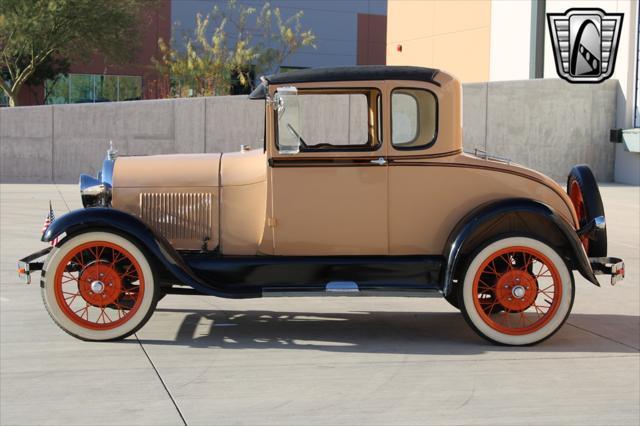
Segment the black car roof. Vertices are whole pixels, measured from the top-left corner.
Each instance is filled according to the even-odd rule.
[[[359,66],[305,69],[270,75],[265,77],[266,81],[270,84],[277,84],[319,82],[352,81],[385,80],[404,80],[423,81],[437,84],[434,79],[439,70],[435,69],[412,66],[399,66],[367,65],[365,66]],[[249,95],[250,99],[264,99],[266,94],[266,88],[262,82],[253,92]]]

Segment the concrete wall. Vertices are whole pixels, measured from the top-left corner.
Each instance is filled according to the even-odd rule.
[[[112,103],[0,108],[0,182],[75,182],[80,173],[96,173],[111,139],[122,155],[136,155],[170,153],[237,151],[241,144],[262,147],[264,103],[239,96]],[[609,129],[615,127],[617,82],[610,81],[597,85],[572,85],[560,80],[530,80],[526,81],[471,84],[464,85],[464,143],[466,151],[478,148],[502,156],[540,171],[562,182],[573,164],[590,163],[599,181],[613,181],[614,161],[614,145],[607,141]]]
[[[616,125],[616,101],[618,81],[609,80],[597,85],[573,85],[558,79],[517,81],[468,84],[464,85],[463,107],[464,111],[464,150],[481,149],[493,154],[507,157],[516,162],[539,171],[560,182],[565,180],[571,166],[581,163],[589,164],[599,181],[613,181],[614,171],[615,145],[609,142],[609,130]]]
[[[0,182],[72,182],[77,180],[80,173],[96,173],[105,155],[109,140],[113,141],[120,154],[129,155],[231,151],[238,150],[241,143],[255,147],[262,146],[264,104],[259,101],[248,101],[245,96],[230,97],[157,100],[127,102],[8,108],[0,108]]]

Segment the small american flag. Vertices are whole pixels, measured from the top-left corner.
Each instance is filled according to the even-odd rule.
[[[49,212],[45,219],[42,230],[42,234],[44,234],[50,225],[55,220],[55,216],[51,203],[51,201],[49,201],[49,208],[50,206]],[[57,244],[58,240],[56,237],[55,239],[51,241],[51,245],[55,246]]]

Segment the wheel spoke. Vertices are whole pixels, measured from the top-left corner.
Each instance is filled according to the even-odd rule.
[[[551,297],[553,300],[554,295],[553,297],[553,292],[546,292],[541,290],[540,293],[546,295],[547,297]],[[552,294],[549,294],[550,293]]]
[[[495,260],[491,260],[493,261],[488,265],[484,272],[498,276],[498,277],[502,275],[502,274],[498,272],[496,267],[495,264]]]
[[[114,269],[117,264],[120,261],[124,259],[124,256],[119,252],[115,250],[113,252],[114,254],[112,258],[112,262],[111,263]]]
[[[536,273],[536,279],[544,275],[542,274],[546,272],[550,272],[549,271],[545,264],[541,262],[541,265],[540,270],[537,275]],[[544,268],[544,272],[543,271]]]
[[[83,261],[82,254],[82,252],[81,252],[77,254],[73,258],[73,262],[79,264],[82,269],[84,269],[85,265]],[[77,257],[80,256],[79,258]]]
[[[62,284],[66,284],[72,282],[76,282],[77,284],[77,279],[73,278],[69,279],[67,279],[67,280],[60,283]]]

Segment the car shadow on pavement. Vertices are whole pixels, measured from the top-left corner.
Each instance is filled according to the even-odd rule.
[[[373,312],[359,311],[342,313],[292,312],[260,310],[236,311],[196,310],[157,308],[157,314],[172,314],[158,321],[175,321],[176,314],[184,316],[174,339],[166,340],[154,330],[139,332],[139,339],[142,344],[175,345],[199,348],[253,349],[272,348],[337,352],[459,355],[477,354],[488,351],[497,352],[540,352],[639,353],[638,345],[622,342],[585,328],[585,324],[605,324],[611,329],[628,329],[632,334],[639,320],[637,316],[621,315],[598,315],[576,314],[551,338],[537,345],[529,347],[503,347],[486,342],[475,334],[466,323],[461,314],[453,312]]]

